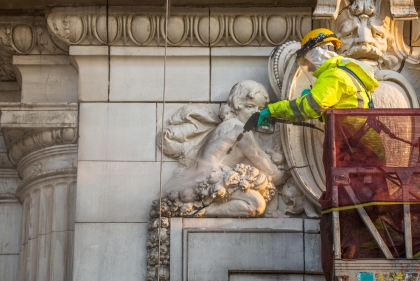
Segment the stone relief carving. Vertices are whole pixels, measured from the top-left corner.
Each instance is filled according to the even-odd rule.
[[[185,166],[177,171],[164,187],[167,195],[164,199],[172,202],[172,211],[166,213],[167,208],[160,211],[165,215],[208,217],[251,217],[263,215],[268,201],[273,197],[274,185],[282,184],[287,176],[285,171],[278,169],[279,162],[274,163],[272,157],[282,151],[272,151],[271,155],[262,150],[257,142],[256,138],[252,133],[246,134],[231,153],[227,156],[226,152],[243,129],[244,124],[252,114],[264,108],[268,101],[268,94],[265,88],[259,83],[248,80],[236,84],[231,90],[227,104],[221,106],[219,114],[223,122],[211,110],[204,111],[201,106],[187,105],[174,114],[170,121],[171,125],[164,129],[162,151],[166,154],[179,159]],[[159,216],[159,210],[152,207],[151,217]],[[204,120],[204,127],[198,126]],[[190,144],[189,139],[197,139]],[[209,128],[209,123],[214,126]]]
[[[179,160],[182,167],[174,172],[173,176],[164,187],[164,196],[153,202],[150,213],[151,219],[149,226],[148,255],[148,280],[157,280],[158,270],[160,280],[169,280],[169,217],[176,217],[270,217],[285,217],[296,216],[319,217],[319,211],[314,204],[308,201],[305,194],[298,188],[290,176],[281,147],[278,142],[279,131],[272,135],[260,135],[256,132],[248,132],[229,155],[225,153],[243,130],[244,124],[252,114],[264,108],[269,100],[265,87],[255,81],[245,80],[235,85],[230,92],[227,103],[221,106],[218,117],[207,105],[186,105],[178,110],[169,120],[170,125],[163,130],[163,141],[161,148],[164,154]],[[278,198],[280,194],[286,207],[279,210]],[[159,247],[160,240],[160,264],[158,259]],[[159,221],[163,224],[159,228]]]
[[[168,35],[165,31],[165,14],[164,9],[144,7],[109,7],[107,23],[107,14],[106,7],[85,7],[81,8],[67,7],[53,8],[47,19],[50,30],[59,38],[68,45],[98,45],[102,44],[119,45],[150,46],[162,46],[166,38],[169,46],[271,46],[280,44],[288,40],[301,38],[311,27],[310,9],[281,8],[277,9],[254,8],[250,9],[229,9],[215,8],[209,13],[209,9],[194,8],[172,9],[168,21]]]

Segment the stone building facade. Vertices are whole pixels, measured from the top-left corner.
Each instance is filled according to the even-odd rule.
[[[322,280],[317,199],[325,186],[320,164],[319,139],[323,136],[314,134],[304,136],[302,129],[281,130],[270,140],[261,135],[260,142],[280,150],[289,178],[276,190],[274,215],[249,219],[233,214],[218,218],[168,215],[161,231],[150,213],[154,200],[165,197],[164,187],[174,172],[183,165],[182,161],[161,153],[160,132],[172,124],[172,117],[184,106],[205,106],[217,114],[221,105],[226,103],[232,86],[241,81],[254,80],[266,87],[271,101],[293,97],[306,84],[293,61],[293,52],[304,35],[314,27],[328,27],[335,31],[347,46],[347,55],[376,62],[377,77],[382,82],[384,95],[377,98],[382,107],[390,107],[400,102],[399,107],[418,107],[420,52],[420,27],[414,2],[389,0],[321,1],[188,1],[171,1],[167,16],[164,1],[5,1],[0,5],[0,280],[8,281],[39,280],[110,281],[161,280]]]

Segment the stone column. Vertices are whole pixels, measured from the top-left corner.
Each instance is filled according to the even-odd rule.
[[[16,192],[18,198],[22,205],[21,247],[19,257],[18,280],[40,280],[44,281],[53,280],[72,280],[72,270],[74,226],[74,198],[76,183],[77,161],[77,104],[12,104],[0,104],[1,115],[0,124],[9,156],[10,161],[17,166],[17,170],[22,180]]]

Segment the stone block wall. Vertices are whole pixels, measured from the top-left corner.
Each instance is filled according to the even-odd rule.
[[[167,49],[166,66],[166,76],[164,81],[164,47],[141,48],[137,47],[111,47],[107,49],[101,46],[70,46],[70,54],[78,65],[79,79],[79,138],[74,266],[74,280],[118,280],[118,276],[124,276],[124,280],[146,280],[146,245],[148,234],[149,211],[153,200],[159,198],[160,188],[171,175],[173,170],[178,167],[178,163],[164,156],[162,168],[162,181],[160,177],[160,151],[157,145],[157,132],[161,131],[162,116],[166,124],[171,115],[183,105],[192,102],[197,103],[211,103],[217,113],[221,102],[225,102],[232,86],[239,81],[249,79],[261,82],[271,91],[268,80],[267,59],[273,47],[220,47],[216,48],[190,47],[171,47]],[[166,101],[163,105],[164,83],[166,88]],[[94,67],[95,63],[103,64],[101,68]]]

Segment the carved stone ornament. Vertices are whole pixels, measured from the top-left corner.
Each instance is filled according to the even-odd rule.
[[[13,55],[33,54],[68,54],[68,47],[58,40],[54,40],[54,35],[49,33],[47,26],[45,17],[15,16],[4,16],[0,18],[0,61],[2,62],[0,65],[0,81],[5,81],[16,80],[12,64],[12,59]]]
[[[246,133],[230,154],[225,154],[242,131],[244,124],[252,114],[264,108],[269,100],[268,93],[262,84],[247,79],[233,86],[226,104],[222,105],[217,116],[208,105],[185,105],[175,112],[158,138],[164,140],[160,146],[165,155],[179,160],[182,167],[174,172],[173,176],[164,186],[164,196],[153,202],[150,213],[151,219],[149,226],[148,253],[148,280],[165,280],[169,280],[169,217],[229,217],[247,218],[252,217],[319,217],[319,209],[309,201],[290,176],[283,152],[278,142],[280,137],[278,128],[270,135],[251,131]],[[285,208],[279,209],[279,196],[283,200]]]
[[[14,165],[18,165],[19,161],[27,155],[43,148],[59,145],[76,144],[78,136],[77,131],[77,104],[67,104],[63,105],[57,104],[53,105],[35,104],[23,106],[19,103],[15,104],[11,103],[0,104],[0,108],[2,113],[0,121],[3,136],[9,155],[9,159]]]
[[[392,19],[397,20],[413,20],[418,18],[418,15],[414,6],[414,0],[390,0],[389,3],[390,11],[390,15]],[[340,5],[343,0],[318,0],[313,15],[314,19],[336,19],[340,11]],[[366,7],[374,6],[375,0],[364,1],[360,1],[356,0],[355,3],[361,7],[360,3]]]
[[[338,52],[341,55],[361,60],[373,66],[375,71],[375,78],[380,82],[380,86],[373,94],[373,99],[376,107],[381,108],[400,107],[405,108],[409,107],[418,108],[419,104],[412,82],[418,83],[416,79],[411,81],[398,72],[404,68],[404,63],[410,60],[410,64],[418,63],[414,57],[408,57],[407,48],[401,48],[404,41],[402,37],[401,25],[389,18],[389,8],[387,2],[378,0],[373,2],[369,0],[351,2],[342,1],[340,8],[340,13],[335,21],[324,22],[325,26],[333,30],[343,43]],[[294,167],[291,172],[301,190],[311,198],[314,204],[318,204],[318,200],[325,188],[325,177],[322,159],[322,150],[323,134],[316,130],[289,125],[283,125],[282,129],[281,140],[288,165]],[[269,69],[270,83],[279,100],[297,98],[305,88],[309,88],[315,81],[314,77],[305,73],[297,64],[295,52],[301,47],[299,42],[287,42],[276,48],[272,53],[269,60]],[[317,120],[310,120],[320,128],[324,125]]]
[[[108,22],[106,7],[56,7],[47,17],[49,29],[67,45],[99,45],[103,44],[116,45],[155,46],[163,46],[166,38],[169,46],[272,46],[280,44],[288,40],[301,38],[311,27],[310,9],[300,8],[254,8],[250,9],[244,8],[228,9],[216,8],[211,10],[200,8],[171,8],[168,23],[168,35],[165,30],[165,10],[160,8],[140,7],[109,7],[108,14]]]

